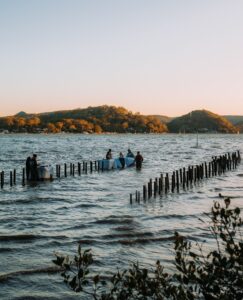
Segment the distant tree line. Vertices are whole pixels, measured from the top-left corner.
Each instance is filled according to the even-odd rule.
[[[234,125],[226,118],[205,110],[201,110],[193,111],[188,114],[173,119],[165,116],[147,116],[137,113],[133,113],[122,107],[109,106],[106,105],[97,107],[89,107],[85,109],[79,109],[38,114],[28,114],[21,112],[14,116],[4,117],[0,118],[0,131],[7,130],[10,132],[25,132],[36,133],[40,132],[53,133],[65,132],[76,133],[100,133],[104,132],[127,133],[163,133],[167,132],[176,133],[193,133],[197,132],[204,133],[212,133],[216,132],[225,133],[232,133],[243,132],[243,124],[239,123]]]
[[[46,114],[30,115],[22,113],[18,115],[0,118],[0,129],[6,129],[12,132],[38,132],[57,133],[62,132],[81,133],[85,132],[92,133],[113,132],[122,133],[160,133],[167,132],[167,126],[158,119],[158,118],[150,116],[143,116],[138,113],[134,114],[121,107],[105,106],[93,108],[92,107],[81,110],[64,111]]]

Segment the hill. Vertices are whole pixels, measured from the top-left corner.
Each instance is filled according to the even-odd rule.
[[[223,117],[230,121],[233,125],[237,125],[241,123],[243,123],[243,116],[237,115],[227,115],[223,116]]]
[[[90,107],[83,109],[49,112],[37,114],[27,114],[22,112],[14,116],[4,117],[0,118],[0,128],[12,132],[52,132],[54,133],[63,131],[65,132],[80,133],[84,132],[93,133],[109,132],[126,133],[160,133],[167,132],[167,126],[156,117],[148,116],[143,116],[139,114],[135,114],[122,107],[109,106],[105,105],[104,106]]]
[[[208,133],[206,132],[232,133],[236,133],[237,129],[227,119],[223,117],[206,110],[197,110],[189,113],[180,117],[174,119],[167,124],[169,131],[177,133],[182,132],[190,133],[197,132],[203,132]]]
[[[239,133],[243,133],[243,122],[239,122],[241,123],[237,123],[237,125],[235,125],[236,128]]]
[[[161,122],[166,124],[173,120],[175,118],[171,117],[170,117],[162,115],[149,115],[152,117],[158,118]]]

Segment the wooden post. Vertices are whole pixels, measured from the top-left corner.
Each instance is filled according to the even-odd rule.
[[[58,178],[59,177],[58,174],[58,165],[56,165],[56,177]]]
[[[11,170],[10,172],[10,184],[11,188],[13,184],[13,174]]]
[[[130,194],[130,204],[132,204],[132,194]]]
[[[81,165],[79,161],[78,163],[78,174],[80,177],[81,173]]]
[[[190,168],[190,184],[192,185],[194,177],[194,168],[192,165]]]
[[[175,185],[175,173],[174,171],[171,177],[171,192],[174,193]]]
[[[180,182],[182,185],[183,182],[182,169],[179,170],[180,174]]]
[[[161,195],[162,191],[162,179],[163,178],[159,177],[159,195]]]
[[[186,179],[185,167],[184,169],[183,167],[183,189],[185,189]]]
[[[4,184],[4,171],[2,171],[1,174],[1,188],[3,188]]]
[[[152,180],[151,178],[149,184],[150,182],[150,197],[152,197],[153,188],[152,185]]]
[[[241,162],[241,158],[240,151],[238,149],[237,152],[238,157],[236,158],[238,158],[238,162]]]
[[[188,172],[188,180],[190,184],[191,178],[191,169],[189,165],[187,170]]]
[[[22,173],[22,184],[24,187],[25,183],[25,168],[23,168]]]
[[[75,176],[75,164],[72,164],[72,175]]]
[[[177,169],[176,171],[176,181],[177,193],[179,193],[179,173]]]
[[[234,151],[232,154],[233,161],[234,169],[236,169],[236,156]]]
[[[211,166],[212,174],[212,178],[214,175],[214,161],[211,161]]]
[[[164,185],[164,181],[162,172],[160,177],[161,181],[161,193],[163,193]]]
[[[211,176],[211,162],[209,162],[208,165],[208,172],[209,170],[208,175],[209,179]]]
[[[16,169],[14,169],[13,174],[13,184],[16,185]]]
[[[218,174],[217,160],[218,159],[215,159],[214,164],[214,176],[217,176]]]
[[[154,197],[156,197],[157,189],[157,184],[155,179],[154,184]]]
[[[189,185],[190,179],[189,181],[190,175],[189,170],[187,170],[186,173],[186,186],[188,189]]]
[[[208,177],[208,173],[207,166],[207,162],[205,162],[204,165],[205,171],[205,175],[207,179]]]
[[[97,161],[95,161],[95,169],[97,172]]]
[[[168,193],[169,189],[169,175],[170,174],[166,173],[165,184],[165,193]]]
[[[70,163],[70,175],[71,177],[73,173],[72,170],[72,165],[74,164]]]
[[[218,169],[218,175],[221,175],[222,173],[222,157],[221,156],[217,159]]]
[[[93,161],[90,161],[90,171],[92,174],[93,170]]]
[[[226,158],[227,170],[230,170],[230,163],[229,158],[229,154],[224,155],[226,156]]]
[[[231,155],[232,154],[228,153],[229,165],[231,171],[232,168],[232,162]]]
[[[200,168],[197,164],[196,169],[197,167],[197,179],[199,182],[200,178]]]
[[[147,193],[146,189],[146,185],[143,185],[143,199],[146,200]]]
[[[64,176],[67,177],[67,166],[65,162],[64,167]]]
[[[195,165],[194,167],[194,185],[196,183],[197,177],[197,169]]]

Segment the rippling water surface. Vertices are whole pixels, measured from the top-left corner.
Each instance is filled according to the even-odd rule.
[[[202,241],[208,238],[205,226],[198,220],[204,213],[209,211],[214,200],[219,200],[218,193],[232,197],[233,204],[242,207],[243,175],[242,164],[235,170],[227,173],[221,177],[206,179],[189,190],[165,196],[137,204],[129,205],[129,194],[142,187],[150,178],[154,178],[162,172],[171,172],[182,167],[211,160],[211,156],[237,150],[243,151],[243,135],[221,135],[199,135],[199,148],[196,148],[196,135],[4,135],[0,136],[0,171],[4,169],[7,175],[12,168],[17,168],[17,179],[21,180],[21,170],[25,163],[25,158],[36,151],[40,161],[54,164],[59,164],[103,158],[108,148],[112,149],[114,156],[121,151],[125,154],[128,146],[135,152],[140,150],[144,158],[143,170],[137,171],[133,168],[76,176],[50,182],[40,183],[36,186],[27,185],[23,188],[20,183],[11,188],[7,185],[0,192],[0,299],[80,299],[80,295],[76,295],[63,284],[60,274],[48,272],[48,268],[52,267],[53,252],[72,253],[76,251],[78,241],[84,247],[91,247],[97,259],[96,271],[109,273],[117,267],[123,267],[131,261],[140,260],[143,264],[152,265],[159,258],[170,269],[174,253],[172,237],[175,230],[193,239]]]

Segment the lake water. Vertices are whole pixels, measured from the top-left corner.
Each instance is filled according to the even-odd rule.
[[[65,135],[0,135],[0,170],[8,171],[17,168],[17,179],[21,181],[21,170],[24,166],[26,157],[34,152],[38,154],[39,161],[58,164],[100,159],[104,157],[107,150],[111,148],[115,157],[121,151],[125,154],[129,147],[135,152],[140,150],[145,160],[141,171],[131,168],[91,174],[65,178],[32,186],[28,185],[22,187],[20,182],[12,188],[7,185],[0,192],[0,299],[78,299],[82,297],[71,292],[62,281],[60,274],[44,272],[47,268],[53,267],[54,251],[71,254],[76,252],[78,241],[85,248],[92,248],[96,261],[95,267],[98,272],[107,274],[118,267],[124,267],[132,261],[140,260],[144,265],[153,265],[158,258],[170,270],[174,254],[172,238],[175,230],[195,240],[203,241],[208,238],[206,227],[198,220],[205,212],[209,212],[214,200],[219,200],[218,193],[232,197],[232,204],[242,207],[243,177],[243,165],[219,177],[207,179],[187,190],[150,200],[144,203],[129,205],[129,195],[137,189],[141,191],[144,184],[161,173],[171,172],[182,167],[211,160],[212,155],[217,155],[237,150],[243,151],[243,135],[199,135],[199,148],[196,148],[196,135]]]

